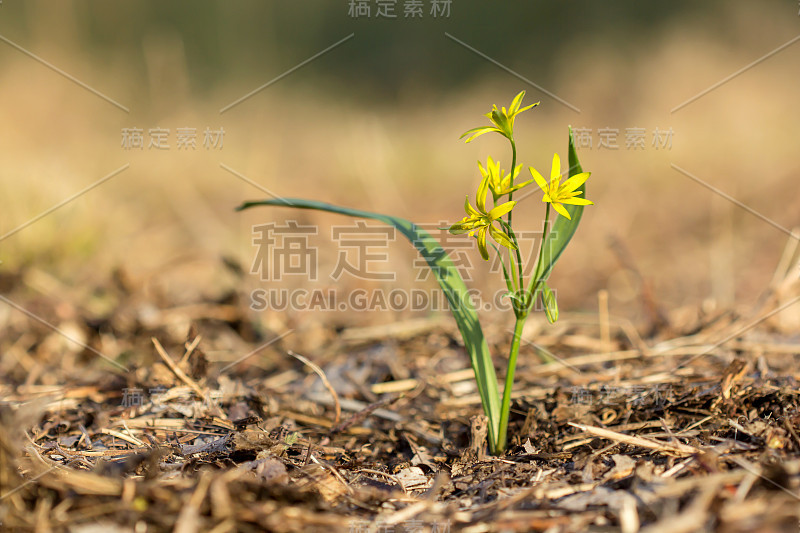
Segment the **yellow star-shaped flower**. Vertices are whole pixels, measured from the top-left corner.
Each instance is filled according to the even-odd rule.
[[[492,111],[484,115],[492,121],[493,126],[480,127],[472,129],[464,133],[460,138],[467,137],[465,142],[468,143],[474,139],[486,133],[496,132],[513,141],[513,130],[514,120],[517,115],[527,110],[539,105],[539,101],[520,109],[521,102],[526,92],[522,90],[513,100],[507,111],[505,107],[498,109],[496,105],[493,105]]]
[[[571,220],[571,216],[567,210],[562,204],[581,205],[593,205],[593,202],[578,196],[584,192],[577,189],[589,178],[590,173],[584,172],[571,177],[562,184],[560,184],[561,174],[561,168],[559,154],[554,154],[551,171],[551,176],[549,185],[537,170],[530,166],[529,169],[533,177],[544,193],[542,201],[551,203],[553,207],[558,213]]]
[[[449,228],[450,234],[460,234],[469,233],[472,237],[478,231],[477,238],[480,254],[484,260],[488,260],[489,256],[486,244],[487,233],[498,243],[511,249],[517,248],[508,235],[503,231],[494,226],[494,222],[509,212],[515,205],[516,201],[510,201],[496,206],[487,212],[486,205],[486,199],[488,194],[489,184],[488,178],[484,178],[480,183],[476,198],[477,209],[472,207],[467,196],[464,208],[468,216],[459,223],[453,225]]]
[[[495,200],[506,194],[510,194],[526,186],[535,180],[529,180],[523,183],[512,186],[512,183],[517,177],[523,165],[518,165],[511,174],[506,175],[504,170],[500,169],[500,163],[495,161],[489,156],[485,170],[480,162],[478,162],[480,171],[483,177],[489,180],[489,187]]]

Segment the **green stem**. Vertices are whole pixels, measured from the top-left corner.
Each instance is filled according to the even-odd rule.
[[[510,411],[511,392],[513,387],[515,371],[523,327],[527,317],[527,312],[521,316],[518,316],[515,323],[514,334],[511,345],[503,395],[500,411],[500,419],[497,444],[493,454],[498,455],[506,449],[507,443],[507,434]]]
[[[509,250],[509,261],[512,267],[512,273],[515,277],[515,285],[517,284],[516,279],[518,279],[519,292],[521,293],[524,289],[524,275],[522,265],[521,253],[512,229],[512,219],[513,209],[507,213],[507,223],[500,222],[504,225],[517,246],[516,250],[517,262],[516,268],[514,268],[514,263],[511,254],[511,250]],[[517,153],[515,141],[513,139],[509,139],[512,151],[512,163],[509,172],[510,179],[508,187],[513,188],[514,184],[514,172],[516,167]],[[515,316],[519,317],[518,306],[514,306]],[[513,201],[513,191],[508,196],[508,201]]]
[[[513,188],[514,182],[514,171],[516,164],[517,154],[515,141],[513,139],[509,139],[512,151],[512,164],[509,170],[510,180],[510,188]],[[518,277],[519,276],[520,281],[519,290],[524,290],[524,284],[522,284],[522,270],[520,265]],[[512,221],[512,215],[513,209],[507,213],[507,223],[509,227],[511,227]],[[513,192],[508,194],[508,201],[513,201]],[[513,260],[511,255],[511,251],[509,249],[509,260],[513,265]]]
[[[509,248],[509,262],[511,269],[511,275],[512,279],[510,283],[508,279],[506,284],[513,284],[513,292],[515,293],[524,289],[524,284],[521,284],[522,280],[519,262],[515,263],[511,255],[511,251]],[[498,218],[498,220],[501,224],[509,233],[509,235],[516,246],[518,251],[518,244],[514,235],[507,223]],[[504,258],[498,254],[498,255],[504,263]]]
[[[525,288],[524,279],[524,275],[520,247],[512,228],[509,224],[501,220],[499,221],[517,248],[515,249],[517,258],[516,269],[512,268],[512,271],[515,276],[519,276],[515,280],[515,286],[517,280],[520,292]],[[512,267],[514,267],[513,259],[509,257]],[[518,315],[516,305],[515,307],[515,315]],[[509,255],[511,252],[509,249]]]
[[[509,170],[510,180],[510,188],[513,188],[514,184],[514,170],[516,166],[517,153],[516,152],[516,146],[514,141],[510,140],[512,151],[512,164]],[[510,227],[512,223],[512,211],[508,211],[507,218],[507,222]],[[513,200],[513,192],[508,194],[508,200],[511,201]]]
[[[545,244],[549,235],[549,222],[550,204],[549,201],[546,205],[545,219],[537,264],[531,283],[528,289],[528,301],[529,305],[533,305],[541,280],[540,278],[544,252],[545,248]]]
[[[497,255],[500,259],[504,277],[509,292],[514,293],[517,289],[513,283],[512,285],[512,279],[509,275],[508,270],[506,267],[505,260],[500,251],[498,247],[492,243],[492,245]]]

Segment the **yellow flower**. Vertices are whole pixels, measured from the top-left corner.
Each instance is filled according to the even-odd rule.
[[[485,115],[495,126],[490,126],[474,128],[464,133],[461,138],[468,136],[465,142],[468,143],[474,139],[486,133],[496,132],[513,141],[513,130],[514,120],[517,115],[540,104],[538,102],[520,109],[521,101],[525,94],[525,91],[521,91],[513,100],[508,110],[504,107],[498,110],[497,106],[493,105],[492,111]]]
[[[515,245],[504,231],[495,227],[493,223],[513,209],[516,202],[510,201],[496,206],[487,212],[486,207],[486,199],[488,194],[489,182],[488,178],[484,178],[479,185],[476,198],[477,209],[472,207],[467,196],[464,207],[467,215],[462,221],[451,226],[449,230],[451,234],[461,234],[468,233],[473,236],[478,232],[477,237],[478,245],[481,256],[485,260],[489,259],[488,251],[486,245],[486,239],[487,233],[498,243],[511,249],[516,249]]]
[[[560,185],[561,173],[560,157],[555,153],[552,164],[550,184],[548,184],[538,171],[531,167],[528,167],[533,177],[544,193],[542,201],[551,203],[553,207],[558,213],[571,220],[570,214],[562,204],[581,205],[591,205],[594,203],[577,195],[584,192],[577,190],[589,178],[590,173],[584,172],[571,177]]]
[[[517,177],[523,165],[519,165],[514,170],[513,175],[513,179],[511,174],[505,175],[505,171],[501,169],[499,162],[495,162],[491,157],[488,157],[487,166],[485,169],[478,161],[480,171],[483,177],[489,180],[489,187],[492,192],[495,201],[501,196],[512,193],[520,189],[533,182],[535,180],[529,180],[523,183],[511,186],[511,184]]]

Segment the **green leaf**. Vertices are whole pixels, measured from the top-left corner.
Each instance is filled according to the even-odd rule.
[[[486,339],[483,334],[477,313],[470,299],[468,290],[457,269],[447,253],[427,231],[402,218],[342,207],[316,201],[290,198],[275,198],[277,199],[245,202],[237,208],[237,212],[256,206],[277,206],[316,210],[351,216],[376,220],[396,228],[411,242],[428,264],[445,294],[465,344],[475,375],[484,410],[490,422],[490,443],[493,448],[498,437],[500,414],[500,398],[497,379]]]
[[[560,257],[576,231],[582,216],[585,206],[562,204],[570,214],[571,220],[565,217],[556,215],[552,228],[544,244],[542,261],[540,270],[537,270],[534,280],[547,280],[555,264]],[[568,178],[583,172],[577,155],[571,126],[569,132],[569,146],[568,153],[569,167]],[[575,197],[586,198],[586,183],[584,183],[582,193]]]
[[[558,319],[558,307],[555,294],[546,282],[542,282],[542,287],[541,298],[543,305],[545,314],[548,320],[551,324],[556,322]]]

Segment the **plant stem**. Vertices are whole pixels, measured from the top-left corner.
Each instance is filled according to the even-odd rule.
[[[515,269],[514,266],[513,257],[508,257],[512,267],[512,272],[514,276],[517,276],[514,281],[515,288],[518,282],[519,292],[522,294],[524,290],[524,275],[522,263],[521,253],[518,241],[513,230],[509,224],[501,220],[498,220],[511,238],[516,247],[515,249],[517,260]],[[515,305],[515,315],[518,315],[517,308]],[[509,249],[509,255],[511,255],[511,251]]]
[[[549,235],[549,222],[550,204],[549,201],[546,205],[545,219],[537,264],[531,283],[527,292],[529,297],[528,301],[529,305],[533,305],[541,280],[541,271],[544,252],[546,242]]]
[[[521,297],[524,293],[524,286],[523,271],[520,251],[515,238],[515,244],[517,244],[517,272],[514,272],[515,276],[518,276],[519,284],[519,293],[517,296]],[[514,139],[509,139],[512,151],[512,163],[509,169],[509,174],[510,178],[508,187],[513,188],[514,184],[514,174],[516,166],[517,154],[516,145]],[[513,235],[511,228],[512,222],[512,215],[513,209],[507,213],[507,220],[506,224],[509,231]],[[512,266],[512,272],[514,264],[512,255],[509,249],[509,260]],[[513,201],[513,191],[508,196],[508,201]],[[519,313],[517,310],[517,306],[515,305],[514,310],[515,316],[519,317]]]
[[[520,291],[524,290],[524,284],[522,284],[522,275],[521,266],[519,263],[515,263],[511,254],[511,250],[508,250],[509,256],[509,262],[511,269],[511,278],[510,282],[507,278],[507,285],[513,285],[513,289],[510,288],[515,294]],[[509,233],[509,235],[512,239],[518,250],[518,243],[516,242],[516,238],[508,225],[501,219],[497,219],[501,224]],[[505,265],[504,259],[498,252],[498,256]]]
[[[507,436],[510,411],[510,402],[523,327],[530,309],[538,292],[541,281],[540,277],[544,252],[549,229],[549,222],[550,204],[547,203],[542,237],[537,264],[528,292],[528,307],[518,312],[515,308],[516,320],[510,352],[500,412],[500,419],[497,445],[493,453],[498,454],[503,452],[507,445]]]
[[[512,189],[514,185],[514,172],[516,165],[516,160],[517,156],[516,151],[516,146],[514,141],[510,140],[512,151],[512,164],[509,170],[510,180],[509,185]],[[507,222],[510,227],[512,223],[512,211],[508,211],[507,218]],[[508,194],[508,200],[511,201],[513,200],[513,192]]]
[[[527,311],[523,315],[517,316],[514,331],[514,335],[511,345],[504,389],[500,412],[500,420],[496,448],[492,451],[497,456],[505,450],[507,443],[507,433],[510,411],[511,392],[513,387],[515,371],[523,327],[527,317]]]
[[[501,254],[500,250],[495,247],[495,250],[497,254],[498,258],[500,258],[501,264],[503,271],[504,278],[509,292],[513,293],[517,291],[515,284],[512,284],[512,280],[509,275],[508,270],[505,264],[505,260]]]

